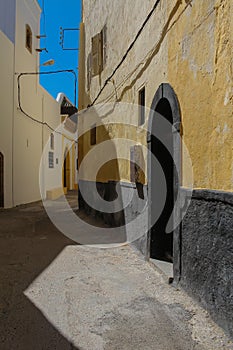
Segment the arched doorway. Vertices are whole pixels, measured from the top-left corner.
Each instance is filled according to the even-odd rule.
[[[3,208],[4,206],[4,157],[2,153],[0,151],[0,207]]]
[[[150,206],[149,215],[149,244],[148,253],[151,258],[164,261],[174,262],[174,270],[176,270],[176,275],[180,273],[180,228],[172,229],[168,234],[168,223],[174,221],[174,215],[173,210],[178,190],[180,175],[180,139],[179,135],[180,127],[180,111],[178,101],[174,91],[169,84],[161,84],[154,97],[149,118],[149,132],[148,147],[150,151],[148,161],[148,194]],[[163,176],[163,181],[158,175],[159,171]],[[157,163],[153,162],[153,155],[157,159]],[[158,218],[154,224],[154,219],[157,213]],[[166,193],[163,189],[166,183]]]
[[[63,186],[66,190],[70,190],[70,152],[66,148],[64,155],[63,172]]]

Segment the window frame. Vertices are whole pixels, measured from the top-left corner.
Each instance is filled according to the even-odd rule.
[[[32,31],[30,26],[28,25],[30,24],[26,24],[25,29],[25,46],[30,53],[32,54]]]
[[[98,75],[104,70],[107,60],[107,28],[106,24],[105,24],[101,31],[93,36],[91,39],[91,54],[90,52],[91,58],[91,72],[90,76],[93,77]],[[89,55],[88,58],[89,60]],[[89,68],[88,71],[89,73]]]
[[[52,132],[50,135],[50,149],[53,150],[54,150],[54,135]]]
[[[139,115],[138,122],[139,126],[143,125],[145,122],[145,104],[146,96],[145,86],[143,86],[138,92],[138,99],[139,111]]]
[[[97,141],[97,129],[96,124],[97,123],[93,124],[90,130],[90,144],[91,146],[96,145]]]

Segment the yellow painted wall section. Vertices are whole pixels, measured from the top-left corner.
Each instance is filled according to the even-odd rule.
[[[233,169],[232,165],[233,153],[233,87],[232,64],[232,6],[228,0],[208,1],[196,1],[189,4],[184,4],[177,15],[177,20],[169,34],[169,52],[168,81],[173,87],[178,97],[182,115],[183,139],[190,153],[193,165],[195,188],[207,188],[233,191]],[[183,185],[186,186],[186,169],[183,167]]]
[[[124,63],[109,82],[97,102],[128,102],[138,104],[138,91],[142,86],[146,86],[146,106],[150,108],[154,96],[161,83],[169,83],[175,91],[180,104],[182,123],[182,137],[189,151],[193,165],[194,179],[194,188],[206,188],[233,191],[233,77],[232,71],[233,43],[233,3],[228,0],[208,0],[204,1],[168,0],[160,3],[158,7],[127,57]],[[103,83],[119,62],[129,43],[131,42],[153,5],[154,1],[143,2],[135,1],[135,9],[120,0],[107,5],[106,0],[97,0],[93,6],[91,0],[84,0],[84,14],[85,30],[82,34],[83,40],[82,72],[83,80],[88,79],[85,65],[91,49],[91,38],[102,29],[107,17],[108,39],[108,51],[107,64],[100,76],[92,77],[90,91],[83,83],[80,93],[83,109],[96,97]],[[111,139],[119,137],[132,138],[135,143],[141,143],[146,146],[146,133],[139,127],[128,131],[126,126],[120,124],[109,127],[112,123],[110,115],[109,120],[97,130],[97,143],[107,138]],[[119,180],[130,181],[130,162],[120,161],[109,163],[98,172],[97,181]],[[86,132],[84,136],[79,140],[79,164],[92,147],[90,145],[90,133]],[[189,180],[187,176],[188,172],[183,162],[183,174],[182,185],[187,187]],[[85,127],[85,115],[79,119],[79,132]],[[125,22],[120,25],[121,17],[114,15],[124,10]],[[80,178],[89,179],[90,174],[83,173]],[[136,18],[133,14],[141,7],[141,11]],[[124,122],[129,122],[130,116],[126,114]],[[115,168],[115,179],[113,175],[113,164]],[[116,27],[120,31],[116,36]],[[146,117],[147,122],[149,114],[147,110]]]

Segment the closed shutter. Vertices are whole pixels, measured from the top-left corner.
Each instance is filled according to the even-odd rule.
[[[92,76],[94,76],[99,75],[103,68],[102,45],[102,35],[103,34],[99,33],[93,37],[92,40]]]

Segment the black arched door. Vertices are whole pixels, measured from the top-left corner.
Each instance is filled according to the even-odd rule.
[[[148,126],[148,146],[149,150],[148,167],[148,197],[150,205],[149,212],[149,245],[148,256],[154,259],[173,262],[173,268],[175,276],[179,276],[181,270],[180,261],[180,225],[175,224],[179,215],[177,207],[175,204],[178,199],[180,182],[180,153],[181,149],[180,138],[180,111],[178,101],[174,91],[169,84],[165,83],[160,85],[154,97],[151,108]]]
[[[158,218],[151,228],[151,233],[150,256],[153,258],[166,261],[173,261],[173,232],[167,233],[167,226],[172,214],[174,205],[174,198],[173,183],[174,173],[173,150],[172,123],[172,112],[168,100],[162,98],[159,102],[156,108],[152,126],[152,130],[156,130],[151,134],[151,154],[157,159],[158,163],[152,165],[151,174],[151,191],[152,195],[151,210],[152,215],[158,215]]]
[[[4,158],[2,153],[0,153],[0,207],[4,207]]]

